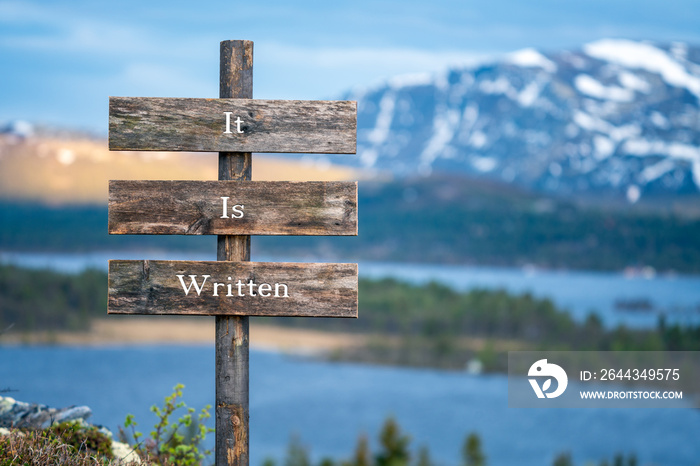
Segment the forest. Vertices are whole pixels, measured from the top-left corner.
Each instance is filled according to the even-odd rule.
[[[532,193],[501,184],[458,177],[435,176],[426,178],[380,182],[360,181],[358,193],[359,233],[358,237],[255,237],[252,242],[253,256],[340,258],[350,261],[362,260],[507,266],[535,265],[541,268],[618,271],[630,267],[652,267],[658,271],[674,271],[680,273],[700,273],[700,218],[690,205],[679,199],[638,205],[616,204],[600,201],[578,201]],[[215,251],[215,238],[209,237],[107,235],[107,207],[102,205],[51,206],[37,203],[0,202],[0,244],[5,251],[78,252],[116,250],[175,250],[206,253]],[[52,234],[45,234],[48,226]]]

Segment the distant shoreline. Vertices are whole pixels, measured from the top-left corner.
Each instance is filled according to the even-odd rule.
[[[157,316],[153,317],[114,316],[95,320],[88,331],[59,331],[53,332],[45,331],[21,333],[11,331],[0,336],[0,345],[33,345],[48,344],[62,346],[93,346],[155,344],[215,344],[215,327],[214,318]],[[250,322],[250,347],[256,349],[271,350],[296,354],[323,355],[346,349],[356,348],[366,344],[366,337],[361,335],[276,326]]]

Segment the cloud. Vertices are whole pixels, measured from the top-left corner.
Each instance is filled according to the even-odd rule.
[[[355,69],[359,67],[371,67],[375,69],[403,69],[410,68],[421,71],[442,69],[448,66],[455,66],[472,65],[493,57],[491,53],[475,53],[456,50],[427,50],[415,48],[397,47],[325,47],[299,46],[275,43],[256,44],[256,48],[264,52],[266,61],[273,61],[284,65],[298,63],[305,63],[308,67],[331,69]]]
[[[0,23],[9,26],[0,31],[0,48],[43,53],[59,53],[63,55],[104,56],[112,58],[139,57],[179,58],[186,60],[196,60],[202,56],[202,47],[210,45],[209,38],[201,35],[187,36],[181,34],[171,42],[163,29],[159,30],[132,22],[126,23],[117,19],[105,18],[104,13],[97,16],[81,13],[75,5],[71,8],[61,3],[52,3],[44,6],[31,2],[18,2],[0,2]]]

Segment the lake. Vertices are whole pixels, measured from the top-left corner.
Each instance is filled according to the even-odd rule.
[[[459,290],[467,290],[478,287],[492,289],[502,288],[514,293],[529,292],[538,297],[552,299],[559,307],[568,310],[577,320],[583,320],[591,312],[597,312],[608,327],[624,324],[631,327],[644,328],[656,326],[660,315],[665,315],[668,322],[677,322],[683,324],[700,324],[700,276],[674,275],[658,275],[646,273],[629,274],[610,272],[598,272],[545,270],[534,268],[508,268],[398,263],[380,263],[363,261],[359,263],[360,276],[370,278],[392,277],[416,283],[424,283],[433,279]],[[78,272],[88,267],[107,270],[108,259],[215,260],[215,256],[208,254],[192,254],[184,252],[100,252],[84,254],[57,254],[0,252],[0,262],[13,263],[28,267],[46,267],[72,273]],[[294,258],[278,258],[253,257],[257,261],[294,261]]]
[[[322,362],[270,352],[250,351],[251,464],[258,466],[267,456],[282,460],[292,433],[298,435],[317,461],[323,456],[349,458],[360,433],[366,432],[376,453],[377,434],[386,416],[393,415],[411,437],[413,447],[428,445],[433,459],[443,465],[459,465],[459,452],[466,435],[473,431],[480,434],[490,465],[549,466],[557,452],[570,451],[576,464],[610,458],[616,453],[636,453],[642,466],[649,463],[679,466],[700,464],[700,409],[513,409],[507,407],[507,378],[503,375],[470,375],[463,373]],[[128,412],[134,414],[143,432],[148,432],[156,418],[147,410],[151,404],[159,404],[177,382],[186,384],[184,399],[189,406],[200,408],[214,401],[214,346],[149,346],[93,348],[41,347],[0,347],[0,387],[17,390],[9,394],[17,399],[56,406],[87,405],[94,409],[92,421],[115,430]]]

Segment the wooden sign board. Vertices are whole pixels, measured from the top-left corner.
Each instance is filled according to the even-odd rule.
[[[253,182],[221,181],[109,181],[109,234],[229,235],[357,235],[357,182]]]
[[[109,283],[108,314],[236,315],[275,316],[337,317],[358,317],[358,285],[357,264],[236,262],[110,260],[109,265]]]
[[[357,104],[353,101],[316,101],[228,99],[109,97],[109,150],[248,152],[331,153],[356,154]]]

